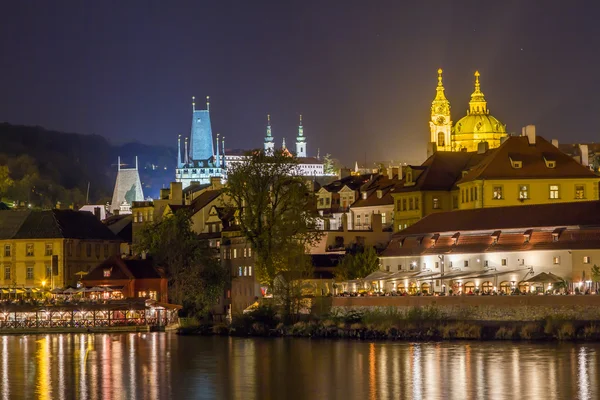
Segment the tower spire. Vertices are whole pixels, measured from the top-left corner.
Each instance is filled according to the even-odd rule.
[[[264,139],[264,150],[265,154],[272,154],[274,150],[274,139],[272,136],[270,114],[267,114],[267,120],[266,135]]]
[[[185,143],[184,162],[187,165],[189,162],[188,142],[188,138],[186,137],[185,139]]]
[[[210,97],[208,96],[206,96],[206,106],[207,111],[210,111]]]
[[[446,151],[450,150],[452,136],[451,135],[451,126],[450,103],[445,95],[445,89],[443,83],[443,71],[440,67],[437,71],[438,77],[435,97],[431,105],[431,115],[429,123],[430,127],[430,143],[435,144],[435,148],[440,151]]]
[[[471,96],[471,99],[469,103],[469,114],[487,114],[490,112],[487,108],[487,103],[484,96],[483,92],[481,90],[480,83],[479,79],[480,75],[479,71],[475,71],[474,76],[475,78],[474,91]]]
[[[217,168],[220,166],[219,151],[219,138],[220,134],[218,133],[217,132],[216,139],[216,166]]]
[[[181,159],[181,135],[179,135],[178,138],[178,143],[177,152],[178,150],[177,157],[177,164],[178,168],[181,168],[182,164]]]
[[[306,157],[306,138],[303,133],[302,113],[301,115],[300,113],[299,119],[298,134],[296,140],[296,156],[299,157]]]
[[[192,106],[194,112],[195,110],[195,96],[192,96]]]

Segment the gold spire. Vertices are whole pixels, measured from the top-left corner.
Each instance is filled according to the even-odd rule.
[[[443,81],[442,74],[443,70],[441,68],[437,70],[438,74],[438,82],[436,90],[436,96],[434,100],[434,102],[438,101],[436,102],[442,101],[446,102],[447,100],[444,93],[445,89],[443,85]]]
[[[479,78],[481,74],[476,70],[474,74],[475,78],[475,86],[474,91],[471,96],[471,100],[469,103],[469,114],[488,114],[487,105],[483,92],[481,91]]]

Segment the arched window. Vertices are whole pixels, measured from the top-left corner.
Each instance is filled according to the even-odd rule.
[[[409,285],[409,294],[415,294],[417,290],[417,286],[415,282],[410,282]]]
[[[507,281],[504,281],[500,283],[500,291],[506,294],[510,294],[512,290],[512,288],[511,283]]]
[[[484,282],[483,281],[482,288],[483,293],[491,293],[493,290],[493,286],[492,282],[488,281]]]
[[[441,147],[445,146],[445,134],[442,132],[440,132],[438,133],[437,144],[440,148]]]
[[[464,289],[463,293],[468,294],[474,294],[475,292],[475,284],[472,282],[468,282],[464,284]]]
[[[424,294],[429,294],[430,292],[430,284],[428,283],[423,283],[421,286],[421,292]]]

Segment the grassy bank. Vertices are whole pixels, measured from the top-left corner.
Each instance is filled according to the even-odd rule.
[[[345,338],[365,340],[408,340],[412,341],[465,340],[531,340],[550,341],[554,340],[569,341],[577,340],[600,341],[600,321],[576,321],[555,315],[536,321],[508,322],[490,321],[474,321],[467,318],[449,320],[435,307],[411,308],[406,314],[392,309],[384,311],[352,312],[344,314],[328,314],[320,317],[309,316],[292,323],[284,324],[272,309],[266,308],[259,309],[253,313],[234,317],[231,324],[222,324],[200,323],[183,327],[179,330],[179,334],[208,335],[255,336],[280,336],[326,338]]]

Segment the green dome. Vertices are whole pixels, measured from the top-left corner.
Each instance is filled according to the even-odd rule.
[[[476,136],[488,134],[506,134],[506,125],[502,124],[498,119],[488,114],[470,114],[457,121],[452,132],[456,135],[467,135],[471,134]]]

